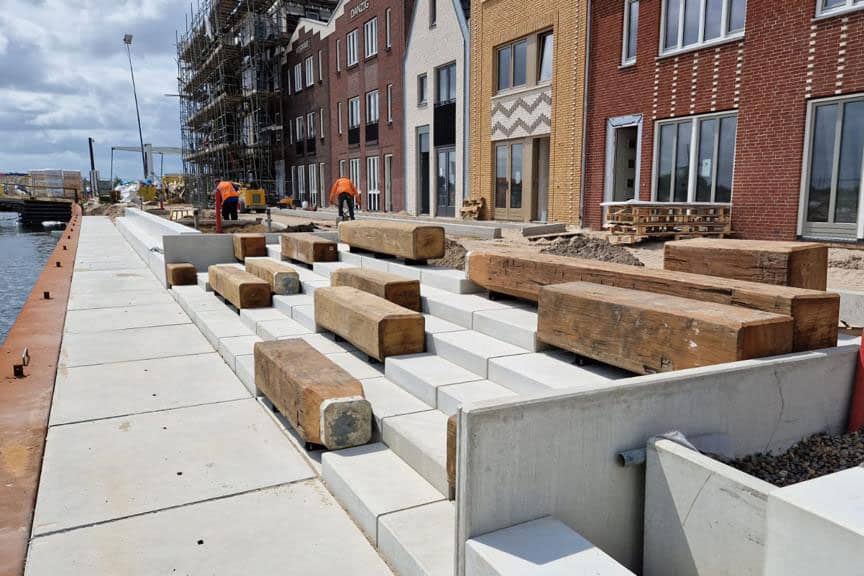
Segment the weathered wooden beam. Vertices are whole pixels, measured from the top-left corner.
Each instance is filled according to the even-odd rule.
[[[211,265],[208,270],[208,280],[213,290],[239,309],[267,307],[271,306],[271,288],[269,283],[234,266],[228,265]]]
[[[792,350],[792,321],[790,317],[744,308],[585,282],[575,282],[544,287],[540,291],[537,336],[539,340],[589,358],[641,374],[671,371],[788,353]]]
[[[348,286],[374,295],[396,304],[417,312],[421,312],[420,281],[377,270],[351,267],[339,269],[332,273],[330,279],[332,286]]]
[[[170,263],[166,265],[166,278],[169,286],[193,285],[197,284],[197,271],[194,265],[190,263]]]
[[[283,259],[299,261],[310,265],[316,262],[331,262],[338,261],[338,252],[336,243],[311,233],[290,233],[281,235],[281,255]]]
[[[376,220],[340,222],[339,226],[340,241],[347,244],[352,248],[393,256],[407,260],[423,262],[429,259],[443,258],[445,251],[445,237],[444,228],[440,226],[414,223]]]
[[[300,282],[298,272],[292,268],[286,265],[269,258],[247,258],[245,264],[245,271],[263,280],[270,284],[272,293],[278,295],[290,295],[300,293]]]
[[[234,254],[236,259],[242,262],[248,257],[262,257],[267,255],[266,242],[266,237],[264,234],[252,233],[237,233],[232,235]]]

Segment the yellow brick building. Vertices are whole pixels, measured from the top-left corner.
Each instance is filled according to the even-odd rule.
[[[501,220],[566,222],[579,225],[582,164],[583,121],[588,17],[586,0],[471,0],[471,157],[470,168],[472,197],[486,200],[482,218]]]

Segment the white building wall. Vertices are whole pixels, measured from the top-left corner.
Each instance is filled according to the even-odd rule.
[[[436,158],[434,146],[434,126],[433,117],[436,91],[435,68],[455,61],[457,81],[456,126],[456,158],[457,164],[456,201],[456,216],[460,213],[466,180],[465,148],[467,136],[465,111],[466,97],[466,78],[467,24],[462,17],[458,0],[438,0],[436,26],[429,27],[429,0],[416,1],[404,66],[405,74],[405,105],[404,110],[405,144],[405,204],[407,212],[416,215],[420,210],[417,141],[417,128],[427,124],[429,128],[430,150],[430,214],[434,216],[436,208]],[[427,74],[427,105],[418,107],[417,78],[423,73]]]

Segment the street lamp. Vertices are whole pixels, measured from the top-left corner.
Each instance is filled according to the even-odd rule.
[[[125,34],[123,40],[124,44],[126,45],[130,68],[130,72],[132,81],[137,120],[138,124],[139,138],[142,158],[143,176],[144,180],[146,180],[148,176],[147,171],[147,165],[142,133],[140,113],[139,109],[135,79],[131,56],[131,47],[133,40],[133,35],[129,34]]]

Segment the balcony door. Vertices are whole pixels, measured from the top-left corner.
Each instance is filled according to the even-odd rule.
[[[436,149],[436,175],[437,195],[436,216],[443,217],[455,217],[456,171],[456,154],[455,147],[449,147]]]
[[[494,175],[495,179],[494,198],[494,218],[501,220],[525,220],[526,211],[523,191],[524,187],[524,144],[520,141],[495,144],[495,160]]]

